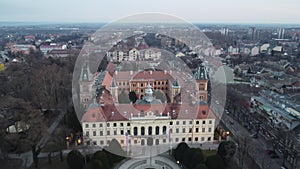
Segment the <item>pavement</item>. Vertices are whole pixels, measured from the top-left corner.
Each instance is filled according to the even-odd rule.
[[[181,169],[181,167],[172,160],[168,158],[161,155],[157,156],[144,158],[136,158],[126,161],[121,165],[115,168],[116,169],[143,169],[147,168],[160,169]]]

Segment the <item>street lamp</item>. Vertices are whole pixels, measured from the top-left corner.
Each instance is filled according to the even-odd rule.
[[[81,138],[78,138],[77,141],[77,145],[80,145],[82,142]]]

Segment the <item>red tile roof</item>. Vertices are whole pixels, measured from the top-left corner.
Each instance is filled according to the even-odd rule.
[[[102,122],[107,121],[107,119],[104,115],[103,111],[101,107],[90,107],[87,111],[83,116],[81,122]]]
[[[154,115],[159,116],[161,115],[164,116],[170,115],[172,119],[210,119],[215,118],[214,114],[207,105],[196,105],[182,104],[166,103],[168,104],[149,105],[151,104],[146,105],[146,104],[142,105],[132,104],[120,104],[116,105],[110,104],[106,104],[99,106],[99,110],[94,108],[89,108],[82,118],[82,122],[97,122],[97,120],[104,121],[126,121],[132,117],[145,116],[147,112],[151,111]],[[97,114],[96,118],[93,114]],[[102,113],[102,116],[98,115]]]

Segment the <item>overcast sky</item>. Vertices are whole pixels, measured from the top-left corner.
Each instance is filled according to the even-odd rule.
[[[205,1],[201,0],[0,0],[0,21],[13,21],[54,22],[109,22],[130,15],[145,12],[160,12],[177,16],[191,22],[214,23],[291,23],[300,24],[300,0],[209,0]]]

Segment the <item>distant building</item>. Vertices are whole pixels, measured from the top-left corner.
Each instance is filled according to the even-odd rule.
[[[259,92],[260,96],[252,96],[251,100],[253,111],[255,111],[259,113],[266,118],[265,122],[269,124],[271,126],[276,126],[276,127],[288,130],[292,130],[298,126],[300,125],[300,109],[299,105],[288,99],[286,96],[270,91],[263,90],[263,91]]]
[[[35,40],[35,36],[29,35],[31,36],[25,36],[24,38],[26,42],[34,42]]]
[[[25,44],[12,44],[14,45],[10,46],[10,49],[11,53],[15,54],[20,53],[26,55],[28,55],[32,49],[34,52],[36,49],[37,48],[33,45]]]
[[[44,55],[53,50],[63,50],[67,49],[67,45],[63,44],[50,43],[48,46],[48,44],[44,44],[40,46],[40,50],[44,53]]]
[[[251,51],[251,56],[255,56],[259,54],[260,52],[260,50],[258,46],[256,46],[252,48]]]

